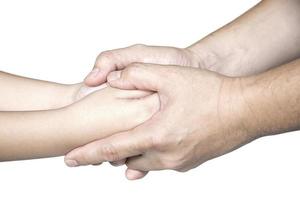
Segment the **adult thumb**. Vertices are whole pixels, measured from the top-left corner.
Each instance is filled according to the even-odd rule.
[[[125,68],[124,70],[111,72],[108,76],[107,78],[108,84],[112,87],[118,88],[121,89],[134,89],[152,91],[158,91],[162,90],[166,79],[167,79],[166,72],[166,66],[160,65],[150,64],[138,63],[134,63]]]

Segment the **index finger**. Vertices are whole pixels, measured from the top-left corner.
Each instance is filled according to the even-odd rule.
[[[119,133],[111,136],[104,139],[98,140],[78,148],[74,150],[67,154],[65,158],[65,162],[68,166],[73,167],[80,165],[84,165],[95,164],[100,162],[109,161],[111,162],[142,154],[150,146],[147,144],[150,144],[148,138],[145,133],[138,131],[132,130],[134,131],[128,131]]]
[[[91,86],[97,86],[105,82],[106,82],[106,78],[109,73],[116,70],[124,69],[127,65],[131,63],[140,61],[142,56],[140,54],[143,52],[138,50],[144,45],[133,45],[128,47],[111,50],[105,51],[99,54],[96,60],[93,70],[87,76],[84,81],[86,85]]]

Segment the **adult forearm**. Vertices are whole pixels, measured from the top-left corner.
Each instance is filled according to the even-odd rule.
[[[279,0],[265,0],[260,3],[232,22],[201,40],[188,48],[194,52],[198,57],[200,67],[212,70],[230,76],[239,76],[250,75],[258,73],[293,60],[300,56],[300,30],[299,26],[300,16],[300,1],[296,0],[281,1]]]
[[[247,132],[256,136],[262,136],[281,133],[300,129],[300,58],[298,60],[258,75],[245,78],[241,78],[238,82],[241,93],[241,98],[243,98],[243,109],[246,114],[241,121]]]

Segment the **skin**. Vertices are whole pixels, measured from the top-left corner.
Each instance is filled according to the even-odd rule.
[[[84,165],[107,161],[113,161],[127,158],[126,165],[131,169],[142,171],[169,169],[180,171],[186,171],[198,166],[206,161],[229,152],[253,140],[264,136],[296,130],[300,129],[300,59],[293,62],[255,76],[240,78],[233,78],[205,70],[201,70],[185,67],[148,64],[134,64],[129,66],[122,71],[112,72],[108,77],[109,84],[113,87],[125,89],[135,89],[157,91],[161,104],[160,109],[150,120],[131,130],[113,135],[104,139],[93,142],[75,150],[67,155],[67,159],[76,160],[77,165]]]
[[[112,88],[105,85],[95,88],[89,88],[81,84],[65,85],[47,82],[20,77],[5,73],[0,73],[1,89],[8,92],[1,100],[1,109],[6,111],[0,111],[0,161],[5,161],[37,158],[59,156],[64,155],[71,150],[79,146],[86,144],[95,140],[109,136],[117,132],[128,130],[137,126],[151,117],[159,109],[159,100],[157,94],[153,94],[148,92],[135,90],[129,91]]]
[[[37,110],[41,110],[54,109],[66,106],[74,102],[73,95],[78,90],[79,86],[75,85],[67,85],[32,79],[19,76],[3,72],[0,72],[0,89],[1,93],[6,95],[1,95],[0,102],[0,111],[16,111]]]
[[[96,59],[94,70],[85,78],[85,83],[90,86],[96,86],[106,81],[109,73],[118,70],[122,70],[137,63],[150,63],[162,65],[170,65],[183,66],[186,71],[188,67],[207,70],[219,73],[228,77],[243,77],[248,76],[253,77],[266,71],[277,67],[294,60],[300,56],[300,30],[299,26],[300,16],[300,2],[297,0],[287,0],[284,4],[279,0],[265,0],[260,3],[232,22],[228,24],[192,45],[186,48],[166,47],[140,45],[134,45],[129,47],[102,52]],[[67,161],[70,158],[77,160],[88,155],[89,151],[101,151],[102,145],[97,146],[92,144],[82,148],[76,149],[66,157]],[[126,173],[127,178],[132,179],[142,178],[147,172],[143,171],[133,170],[130,164],[126,164],[129,166]],[[183,76],[180,71],[175,78],[166,83],[171,85]],[[176,121],[171,115],[162,127]],[[91,158],[91,163],[97,160],[104,161],[103,156]],[[183,87],[175,85],[181,88],[178,94],[182,91],[189,91],[190,86]],[[120,164],[125,163],[126,159],[122,159],[111,163]],[[223,135],[219,134],[215,141],[222,141]],[[185,104],[177,106],[184,108]],[[167,79],[168,75],[161,79]],[[172,72],[171,67],[167,68]],[[100,144],[106,141],[99,141]],[[211,124],[214,129],[215,124]],[[178,150],[183,150],[178,146]],[[161,159],[158,155],[156,159]],[[191,96],[186,98],[195,98]],[[196,160],[192,162],[201,162]]]

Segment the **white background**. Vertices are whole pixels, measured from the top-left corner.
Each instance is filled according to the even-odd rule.
[[[47,1],[19,0],[0,1],[0,70],[31,77],[66,83],[72,83],[79,82],[92,67],[97,54],[104,50],[127,46],[136,43],[185,47],[230,21],[257,3],[257,0],[213,0],[207,1],[193,0],[159,0],[145,1],[141,0],[127,1],[118,0],[100,1],[80,1],[72,0],[68,1],[56,0]],[[260,139],[232,153],[206,163],[194,170],[184,173],[170,171],[154,172],[149,174],[145,179],[133,182],[124,179],[124,167],[114,168],[107,164],[96,167],[84,167],[73,169],[65,167],[62,158],[55,158],[26,161],[0,163],[0,199],[133,199],[278,199],[300,199],[300,163],[299,159],[300,145],[300,133],[290,133],[281,135]]]

